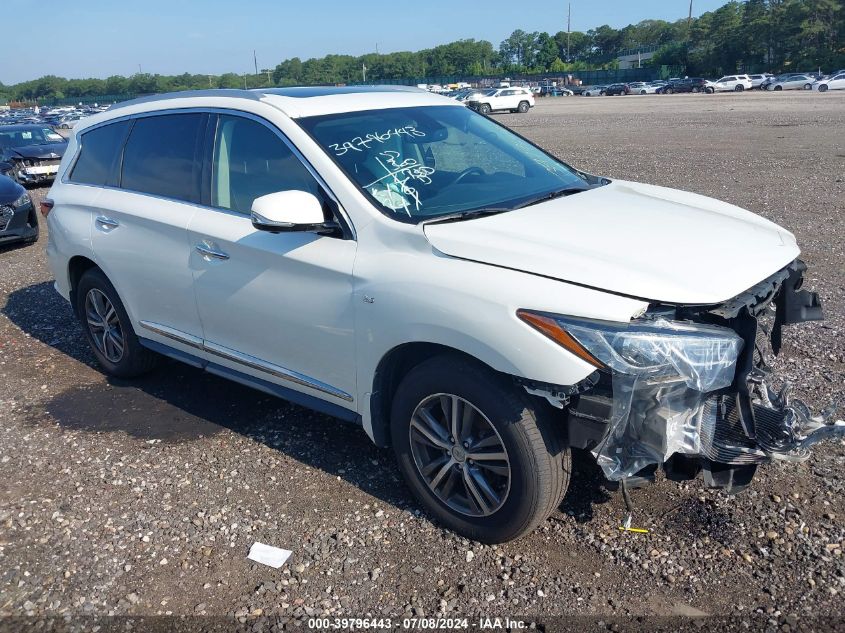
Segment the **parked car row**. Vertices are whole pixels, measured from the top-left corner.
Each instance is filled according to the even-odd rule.
[[[789,73],[776,76],[768,73],[758,74],[743,74],[727,75],[713,81],[700,77],[673,78],[667,81],[620,83],[585,87],[580,93],[584,96],[598,96],[697,93],[712,94],[718,92],[742,92],[755,89],[771,91],[796,90],[815,90],[821,92],[832,90],[845,89],[845,68],[826,75],[818,73]]]

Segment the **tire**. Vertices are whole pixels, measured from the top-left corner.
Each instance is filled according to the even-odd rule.
[[[783,87],[778,85],[779,86],[775,86],[773,90],[776,91],[782,91],[783,89]]]
[[[670,95],[674,93],[674,90],[670,88],[668,88],[664,90],[664,94],[668,94]]]
[[[715,93],[715,89],[711,87],[707,87],[709,88],[705,88],[705,93],[709,94],[713,94]]]
[[[803,88],[805,90],[812,90],[812,84],[806,83]]]
[[[91,268],[82,275],[75,292],[76,313],[84,330],[89,344],[99,364],[108,375],[120,378],[133,378],[149,372],[157,365],[160,356],[142,346],[132,328],[131,322],[114,287],[103,272],[97,268]],[[113,306],[113,314],[108,320],[113,336],[107,336],[104,330],[102,335],[98,336],[94,333],[99,330],[89,322],[88,315],[93,308],[92,316],[98,317],[101,311],[110,314],[107,309],[103,309],[102,296]],[[118,357],[114,353],[117,338],[122,341],[122,351]],[[95,335],[99,341],[95,341]]]
[[[818,88],[818,92],[824,92],[828,91],[829,87],[827,85],[823,84],[820,84]]]
[[[34,226],[35,230],[34,234],[22,241],[25,244],[31,244],[37,242],[39,238],[40,234],[40,226],[38,220],[37,211],[33,208],[28,219],[28,223],[30,226]]]
[[[510,379],[470,359],[456,355],[443,355],[425,361],[408,372],[394,395],[391,413],[391,436],[400,471],[411,491],[434,520],[465,537],[487,543],[500,543],[520,537],[534,530],[561,502],[568,485],[571,469],[571,455],[558,426],[554,424],[543,404],[537,404]],[[445,437],[452,432],[445,410],[459,410],[462,421],[468,408],[473,409],[469,432],[457,431],[466,439]],[[487,448],[474,454],[481,455],[489,449],[506,458],[498,461],[471,459],[473,443],[483,441]],[[476,491],[491,490],[493,497],[480,494],[486,506],[476,501],[464,481],[469,481]],[[422,425],[436,441],[436,445],[417,431]],[[506,472],[506,476],[479,466],[482,462]],[[480,472],[485,477],[483,486],[474,485]],[[426,419],[433,420],[437,426],[430,426]],[[429,485],[426,476],[434,482],[434,488]],[[429,408],[428,418],[421,417]],[[428,475],[422,474],[428,464]]]
[[[737,92],[741,92],[744,90],[744,86],[740,84],[739,84],[735,86],[734,91]]]
[[[521,101],[518,105],[517,112],[524,114],[528,112],[530,108],[530,104],[526,101]]]
[[[640,90],[640,95],[645,95],[648,93],[644,90],[642,90],[641,92]]]
[[[478,110],[480,114],[485,115],[489,115],[491,112],[491,107],[490,105],[486,103],[482,103],[481,105],[480,103]]]

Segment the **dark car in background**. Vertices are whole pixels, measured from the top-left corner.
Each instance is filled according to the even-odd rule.
[[[31,197],[24,187],[5,176],[0,175],[0,245],[19,241],[34,242],[38,239],[39,228],[36,210]]]
[[[666,85],[656,91],[660,94],[691,93],[711,93],[715,91],[706,79],[693,77],[695,78],[688,78],[672,80]]]
[[[42,124],[24,124],[22,125],[8,125],[0,126],[0,174],[5,174],[21,184],[37,184],[47,181],[52,181],[57,173],[59,164],[68,144],[64,138],[49,126]]]
[[[615,83],[608,86],[605,91],[605,94],[609,96],[622,95],[627,95],[631,93],[630,88],[628,84],[620,83]]]

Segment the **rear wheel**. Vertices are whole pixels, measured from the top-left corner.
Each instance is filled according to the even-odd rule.
[[[528,112],[530,108],[530,104],[526,101],[523,101],[519,103],[517,110],[518,112],[523,114]]]
[[[129,378],[141,375],[153,369],[159,359],[158,355],[142,346],[132,328],[130,320],[114,287],[102,271],[96,267],[85,272],[80,280],[76,289],[76,311],[94,355],[107,374],[122,378]]]
[[[741,92],[744,90],[744,86],[740,84],[738,84],[734,89],[735,92]]]
[[[560,504],[567,487],[571,468],[570,453],[556,427],[546,418],[547,412],[509,379],[482,365],[459,356],[444,355],[426,361],[411,370],[397,389],[392,405],[391,435],[400,470],[412,492],[434,519],[449,528],[471,539],[492,543],[508,541],[532,531]]]

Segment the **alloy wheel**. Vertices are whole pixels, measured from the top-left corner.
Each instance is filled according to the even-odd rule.
[[[505,503],[510,489],[511,471],[507,450],[501,437],[487,417],[471,403],[455,395],[441,393],[427,397],[416,408],[410,421],[409,434],[411,452],[418,472],[432,493],[452,510],[466,516],[483,517],[493,514]]]
[[[104,293],[93,287],[86,295],[85,304],[86,319],[92,339],[99,352],[109,361],[116,364],[122,359],[125,347],[125,339],[118,315],[112,303]]]

